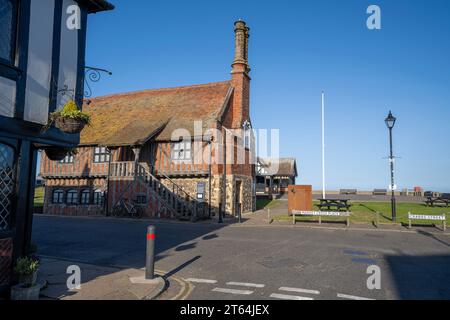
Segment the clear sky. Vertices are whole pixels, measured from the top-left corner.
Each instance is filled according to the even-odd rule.
[[[114,74],[93,85],[94,96],[145,89],[205,83],[229,79],[234,46],[233,21],[243,18],[251,28],[249,59],[252,68],[251,101],[252,124],[257,128],[280,128],[280,155],[296,157],[299,168],[298,184],[312,184],[315,189],[321,188],[321,90],[326,92],[326,164],[328,188],[387,188],[389,184],[388,133],[384,120],[390,109],[398,119],[394,132],[395,154],[401,158],[396,161],[396,181],[399,188],[421,186],[428,190],[450,191],[450,0],[418,1],[395,0],[386,1],[374,0],[244,1],[186,1],[110,0],[117,7],[114,11],[90,16],[87,46],[87,65],[110,69]],[[382,14],[382,30],[368,30],[366,8],[372,4],[380,5]]]

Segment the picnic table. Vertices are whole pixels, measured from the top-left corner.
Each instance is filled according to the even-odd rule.
[[[449,193],[445,193],[440,196],[441,197],[436,197],[428,196],[426,201],[425,202],[427,206],[430,205],[433,207],[437,204],[445,204],[446,207],[449,207],[450,198],[450,194]]]
[[[329,211],[333,209],[335,209],[339,211],[342,209],[346,210],[344,211],[349,211],[351,204],[349,204],[350,199],[317,199],[321,202],[317,206],[322,212],[325,208]]]

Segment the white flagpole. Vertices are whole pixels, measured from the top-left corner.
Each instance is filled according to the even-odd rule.
[[[323,193],[322,195],[324,200],[326,198],[325,183],[325,98],[324,91],[322,91],[322,188]]]

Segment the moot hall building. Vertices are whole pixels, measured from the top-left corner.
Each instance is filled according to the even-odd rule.
[[[218,217],[219,210],[231,215],[255,210],[255,190],[256,182],[250,112],[250,69],[248,61],[249,29],[244,21],[235,22],[235,56],[232,64],[231,79],[221,82],[118,94],[91,99],[82,109],[91,116],[91,125],[82,131],[79,145],[75,153],[67,155],[62,161],[52,161],[42,152],[40,175],[45,179],[45,194],[44,213],[58,215],[111,215],[119,203],[132,203],[142,208],[148,217],[188,219],[195,220],[202,217]],[[200,133],[194,127],[200,123]]]

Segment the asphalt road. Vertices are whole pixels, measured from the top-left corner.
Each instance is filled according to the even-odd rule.
[[[380,299],[450,299],[450,236],[423,233],[410,233],[370,231],[310,229],[299,227],[247,227],[166,222],[154,222],[157,229],[156,247],[157,253],[156,268],[189,280],[195,287],[188,299],[355,299],[359,298]],[[148,222],[144,221],[86,218],[74,218],[35,216],[33,230],[33,239],[39,246],[39,254],[95,264],[134,267],[145,267],[145,235]],[[366,269],[371,265],[377,265],[381,271],[381,289],[368,290],[366,282],[369,276]]]

